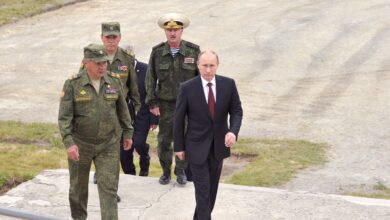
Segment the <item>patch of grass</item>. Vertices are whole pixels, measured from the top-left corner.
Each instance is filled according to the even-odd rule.
[[[376,185],[373,186],[373,192],[355,192],[347,193],[347,195],[362,197],[372,198],[381,199],[390,199],[390,188],[384,184],[385,183],[379,181]]]
[[[1,174],[0,175],[0,195],[4,194],[4,193],[20,184],[24,181],[23,180],[19,178],[7,178]]]
[[[238,143],[234,150],[240,153],[248,154],[246,153],[257,154],[256,159],[251,163],[241,172],[235,174],[226,181],[228,183],[253,186],[277,186],[287,182],[300,170],[312,166],[320,165],[325,163],[326,159],[325,155],[327,147],[325,144],[318,144],[300,140],[272,140],[268,139],[262,140],[248,139],[244,139]]]
[[[64,5],[64,0],[1,0],[0,5],[0,26],[5,24],[19,20],[23,18],[35,15],[43,12],[50,9],[54,9],[60,7]]]
[[[62,144],[58,126],[56,124],[42,123],[25,123],[14,121],[0,121],[0,142],[20,143],[25,144],[32,144],[40,146],[47,146],[62,147]]]
[[[0,195],[2,187],[8,189],[12,186],[18,184],[13,184],[14,182],[18,183],[29,180],[45,169],[50,169],[67,168],[67,160],[66,151],[62,143],[58,127],[56,124],[44,123],[26,123],[15,121],[0,121]],[[157,177],[161,175],[161,169],[157,158],[153,155],[151,162],[149,175]],[[150,132],[148,142],[151,146],[150,152],[156,156],[157,136],[157,132]],[[138,154],[134,152],[134,161],[137,167],[139,173],[138,162]],[[95,168],[92,165],[92,170]]]
[[[11,121],[0,121],[0,186],[14,179],[29,180],[44,169],[67,168],[67,162],[66,151],[62,144],[57,125],[44,123],[26,123]],[[251,156],[253,161],[241,171],[237,172],[229,179],[225,182],[242,185],[263,186],[276,186],[286,182],[293,177],[298,170],[306,168],[310,166],[319,165],[326,162],[325,156],[326,144],[317,144],[305,141],[293,140],[284,140],[262,139],[240,138],[239,141],[232,150],[233,154],[245,156]],[[151,146],[150,150],[152,157],[149,175],[155,177],[161,176],[161,170],[157,156],[156,148],[157,144],[157,131],[149,133],[148,142]],[[137,153],[134,153],[134,161],[138,168],[139,157]]]
[[[40,147],[32,145],[8,143],[0,142],[0,192],[4,188],[12,187],[13,183],[18,183],[32,179],[35,176],[44,169],[48,169],[63,168],[67,167],[67,161],[65,151],[63,148],[49,147]]]

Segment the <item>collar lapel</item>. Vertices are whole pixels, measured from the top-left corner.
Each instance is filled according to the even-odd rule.
[[[221,102],[222,92],[221,93],[222,87],[221,80],[219,76],[215,75],[216,87],[216,91],[215,98],[216,96],[215,109],[215,113],[214,117],[216,118],[218,114],[219,111],[220,113],[219,106],[220,106],[219,103]]]

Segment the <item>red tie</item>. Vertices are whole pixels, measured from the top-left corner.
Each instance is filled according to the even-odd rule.
[[[212,83],[208,83],[207,86],[209,87],[208,102],[209,109],[210,113],[212,119],[214,119],[215,101],[213,92],[212,87]]]

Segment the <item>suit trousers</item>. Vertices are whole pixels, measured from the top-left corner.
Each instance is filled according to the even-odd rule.
[[[193,219],[196,220],[211,220],[211,213],[214,207],[216,199],[218,189],[219,181],[222,169],[223,164],[223,160],[218,160],[215,158],[213,148],[211,148],[209,155],[205,162],[199,165],[197,164],[189,163],[190,168],[192,173],[192,178],[195,188],[196,207]]]
[[[123,142],[121,141],[120,159],[123,172],[126,174],[136,175],[136,169],[133,160],[133,153],[135,149],[140,156],[139,166],[142,171],[148,171],[149,169],[150,158],[149,153],[149,146],[146,142],[150,127],[150,119],[149,112],[143,113],[144,112],[139,112],[135,119],[133,127],[134,127],[133,142],[133,147],[129,150],[125,151],[123,147]]]

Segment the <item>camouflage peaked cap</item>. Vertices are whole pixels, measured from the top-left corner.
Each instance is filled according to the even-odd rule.
[[[100,62],[107,61],[108,59],[107,55],[104,49],[103,45],[93,44],[89,44],[88,46],[84,47],[84,60],[91,60],[95,62]]]
[[[164,29],[177,29],[184,28],[188,27],[190,23],[189,19],[185,16],[181,14],[177,13],[168,13],[159,18],[158,23],[159,26]]]
[[[103,23],[102,24],[102,35],[105,36],[115,35],[116,36],[120,36],[120,26],[119,22],[105,22]]]

